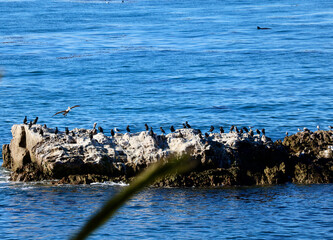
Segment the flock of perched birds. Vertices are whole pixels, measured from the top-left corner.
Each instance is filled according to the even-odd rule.
[[[252,129],[252,127],[247,128],[247,127],[238,128],[237,126],[232,125],[229,132],[231,133],[233,132],[239,134],[247,133],[251,136],[253,137],[255,133],[256,132],[260,137],[260,134],[264,135],[266,134],[265,129],[260,130],[255,128],[255,132]],[[97,123],[94,123],[93,128],[89,133],[90,138],[92,139],[94,135],[98,133],[98,130],[100,133],[104,133],[104,129],[100,126],[97,128]],[[38,117],[28,123],[27,116],[24,117],[23,123],[29,126],[29,130],[32,126],[32,125],[37,124],[38,121]],[[149,131],[149,135],[154,136],[155,134],[152,127],[149,127],[147,123],[143,126],[145,126],[145,131]],[[209,137],[209,133],[210,133],[214,132],[215,128],[212,124],[209,130],[209,131],[205,133],[205,137]],[[110,131],[112,137],[114,137],[116,133],[120,132],[119,128],[115,128]],[[177,131],[180,136],[182,137],[182,133],[174,128],[173,124],[170,128],[170,132],[175,132]],[[68,127],[65,127],[65,134],[68,135],[71,133],[74,137],[75,133],[73,131],[69,131]],[[187,128],[187,129],[191,128],[191,125],[190,125],[187,120],[186,122],[182,124],[183,128]],[[47,128],[46,124],[44,124],[43,127],[38,130],[41,135],[43,135],[43,128]],[[225,133],[225,132],[224,128],[220,125],[219,130],[220,134]],[[70,107],[66,113],[66,111],[62,111],[55,114],[63,113],[63,115],[65,115],[70,111]],[[130,127],[128,124],[126,127],[126,132],[130,133],[131,132]],[[201,139],[202,137],[202,133],[200,129],[195,129],[197,130],[200,137]],[[165,130],[161,127],[159,128],[162,134],[166,134]],[[59,133],[58,127],[56,127],[54,133],[57,134]]]
[[[255,133],[253,132],[252,127],[246,128],[248,127],[243,127],[239,128],[236,126],[232,125],[229,132],[232,133],[242,134],[245,133],[252,137],[256,134],[265,136],[266,133],[264,128],[260,131],[259,129],[255,129]],[[69,107],[65,110],[55,113],[52,117],[59,114],[63,114],[65,117],[73,108],[80,107],[79,105],[74,105],[76,106]],[[38,122],[38,117],[28,123],[27,117],[26,115],[22,123],[29,125],[29,129]],[[97,123],[94,123],[92,131],[89,132],[89,136],[92,140],[93,135],[97,134],[97,128],[96,130]],[[150,136],[154,137],[155,134],[152,128],[145,124],[145,130],[148,131]],[[204,134],[207,139],[209,136],[209,132],[211,133],[215,130],[214,126],[211,126],[208,132]],[[112,137],[114,137],[116,133],[121,131],[117,128],[115,128],[110,131]],[[182,122],[183,128],[191,128],[191,126],[187,120],[184,124]],[[225,132],[224,128],[220,125],[219,130],[221,134]],[[177,132],[173,125],[169,128],[171,132]],[[70,134],[68,127],[65,127],[65,134],[68,135]],[[99,132],[104,133],[103,127],[99,126],[98,128]],[[165,130],[160,126],[160,130],[162,134],[166,134]],[[197,129],[200,138],[202,138],[202,133],[200,129]],[[130,127],[131,126],[127,125],[126,132],[130,133]],[[43,135],[43,129],[39,127],[39,134]],[[183,137],[181,131],[177,131],[181,138]],[[57,134],[59,133],[57,126],[54,133]],[[304,128],[303,131],[311,131],[307,128]],[[75,132],[71,131],[72,136],[75,136]],[[332,126],[328,126],[331,131],[333,128]],[[43,128],[47,128],[46,124],[44,124]],[[317,129],[320,130],[320,126],[317,126]],[[288,136],[288,132],[286,132],[286,136]],[[302,131],[299,128],[298,131]]]

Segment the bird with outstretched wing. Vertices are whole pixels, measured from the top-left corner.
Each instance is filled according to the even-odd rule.
[[[53,115],[52,117],[56,115],[62,113],[65,117],[73,108],[80,107],[80,105],[74,105],[76,106],[69,107],[65,110],[61,111],[58,112]]]

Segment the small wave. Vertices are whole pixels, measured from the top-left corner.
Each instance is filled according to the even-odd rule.
[[[122,182],[104,182],[102,183],[96,182],[94,183],[89,184],[92,185],[100,185],[115,186],[127,186],[130,185]]]

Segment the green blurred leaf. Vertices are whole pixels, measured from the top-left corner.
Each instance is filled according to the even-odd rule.
[[[171,156],[165,161],[161,161],[157,163],[152,165],[136,177],[132,183],[122,191],[112,198],[93,216],[90,219],[82,228],[72,239],[75,240],[79,240],[84,239],[90,235],[94,231],[99,227],[105,223],[116,211],[132,197],[137,193],[143,189],[143,188],[152,184],[158,179],[160,179],[170,174],[178,174],[183,173],[190,170],[196,166],[196,161],[190,159],[189,155],[184,155],[180,157]]]

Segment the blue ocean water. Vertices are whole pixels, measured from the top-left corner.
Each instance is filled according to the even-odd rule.
[[[228,1],[208,0],[204,1],[144,0],[109,0],[0,0],[0,131],[0,146],[11,140],[10,126],[21,122],[26,114],[30,120],[38,116],[40,123],[53,127],[90,128],[95,121],[108,132],[113,126],[124,130],[128,123],[133,131],[142,131],[146,122],[156,130],[161,126],[167,130],[172,125],[179,128],[186,119],[194,127],[207,131],[211,125],[228,127],[232,124],[266,129],[267,135],[276,139],[283,138],[285,132],[294,133],[299,128],[307,127],[314,130],[317,125],[324,129],[333,124],[333,2],[328,0],[280,1]],[[317,185],[307,186],[288,185],[259,188],[212,189],[146,189],[121,210],[115,219],[94,235],[91,239],[156,238],[173,239],[224,238],[246,239],[253,238],[291,238],[296,239],[333,238],[333,224],[332,185]],[[119,190],[120,186],[103,185],[51,187],[42,183],[26,184],[8,182],[6,170],[0,169],[0,209],[1,239],[63,239],[72,234],[105,199]],[[69,113],[68,117],[51,116],[56,112],[77,104],[81,106]],[[257,30],[257,26],[272,28],[268,30]]]

